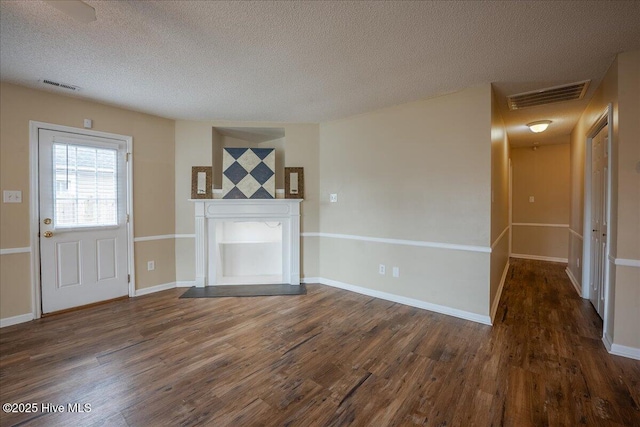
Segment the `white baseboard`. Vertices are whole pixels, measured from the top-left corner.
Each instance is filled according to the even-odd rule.
[[[184,288],[196,286],[196,281],[177,281],[175,286],[179,288],[184,287]]]
[[[491,318],[488,316],[465,311],[424,301],[380,291],[349,284],[330,279],[319,277],[321,278],[305,278],[304,283],[317,283],[381,299],[397,303],[439,313],[487,325],[491,325]]]
[[[613,343],[608,353],[615,355],[630,358],[637,360],[640,360],[640,348],[630,347],[617,344]]]
[[[544,261],[564,263],[568,263],[568,259],[566,258],[551,257],[535,255],[523,254],[513,254],[513,253],[509,256],[513,258],[527,259]]]
[[[492,324],[495,318],[495,316],[503,290],[510,264],[508,260],[507,261],[501,279],[498,289],[492,305],[490,313],[490,317]]]
[[[613,343],[611,337],[605,332],[602,339],[606,349],[609,353],[614,355],[640,360],[640,348],[625,346]]]
[[[26,313],[28,314],[24,314],[11,317],[5,318],[0,319],[0,328],[2,328],[22,323],[28,322],[34,319],[34,317],[32,313]]]
[[[314,283],[320,283],[320,280],[322,280],[318,277],[304,277],[302,278],[301,279],[301,283],[305,284]]]
[[[607,351],[611,353],[612,341],[611,339],[606,332],[603,335],[602,340],[604,344]]]
[[[565,270],[567,275],[579,296],[582,297],[582,293],[581,288],[577,280],[569,268],[567,267]]]
[[[176,282],[169,282],[171,283],[167,283],[154,286],[140,289],[136,289],[135,294],[136,297],[166,290],[175,288],[176,286]]]

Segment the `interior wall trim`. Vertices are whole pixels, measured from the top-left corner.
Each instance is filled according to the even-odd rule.
[[[138,237],[134,238],[134,242],[139,242],[159,240],[173,239],[182,238],[195,238],[195,234],[169,234],[165,235],[158,235],[152,236]]]
[[[2,328],[22,323],[28,322],[34,319],[33,313],[26,313],[24,314],[0,319],[0,328]]]
[[[484,246],[466,245],[455,244],[436,242],[412,240],[396,239],[374,237],[342,234],[318,232],[300,233],[304,237],[318,237],[339,239],[352,240],[371,242],[410,246],[425,247],[444,249],[465,251],[487,253],[491,253],[491,247]]]
[[[612,354],[633,359],[640,360],[640,348],[626,346],[618,344],[613,343],[612,338],[605,332],[603,335],[602,340],[607,351]]]
[[[612,343],[609,353],[616,355],[625,357],[637,360],[640,360],[640,348],[625,346],[614,343]]]
[[[191,287],[196,285],[196,281],[179,281],[175,282],[171,282],[139,289],[135,290],[135,297],[140,296],[162,291],[175,288],[186,288]]]
[[[176,282],[170,282],[168,283],[162,284],[144,288],[138,289],[135,290],[135,294],[134,296],[136,297],[149,294],[166,290],[175,288],[176,286]]]
[[[506,279],[510,265],[509,261],[507,260],[501,279],[499,286],[493,301],[490,313],[491,322],[493,324],[499,303]]]
[[[571,228],[569,228],[569,232],[574,235],[581,240],[583,240],[583,236]]]
[[[176,284],[176,288],[182,288],[180,287],[186,288],[196,286],[197,282],[195,280],[187,281],[181,280],[183,281],[177,281]]]
[[[490,316],[470,312],[424,301],[416,299],[358,286],[322,277],[310,277],[302,279],[302,283],[317,283],[381,299],[401,304],[447,315],[491,326],[491,320]]]
[[[611,338],[605,330],[603,333],[602,341],[605,346],[606,350],[610,353],[611,352],[612,340]]]
[[[21,253],[31,253],[31,248],[29,247],[20,247],[18,248],[12,248],[0,249],[0,255],[18,254]]]
[[[614,264],[618,266],[636,267],[640,267],[640,260],[633,259],[615,258],[614,259]]]
[[[521,226],[542,227],[563,228],[570,228],[569,224],[560,224],[540,223],[517,223],[515,222],[511,224],[514,226]]]
[[[491,251],[493,251],[497,245],[507,232],[510,228],[510,227],[508,224],[503,231],[498,237],[492,244],[491,247]]]
[[[582,297],[582,287],[578,282],[574,275],[568,267],[565,270],[565,271],[570,280],[570,281],[575,289],[579,296]]]
[[[535,255],[525,254],[516,254],[512,253],[509,257],[515,258],[526,259],[546,261],[553,262],[568,263],[568,258],[551,257]]]

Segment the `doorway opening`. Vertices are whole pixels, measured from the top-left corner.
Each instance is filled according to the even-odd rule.
[[[589,299],[598,314],[603,320],[603,331],[606,331],[609,320],[609,304],[611,303],[610,286],[609,236],[611,235],[610,217],[611,197],[611,175],[612,107],[610,103],[606,110],[595,123],[587,135],[585,150],[584,224],[583,233],[584,238],[582,276],[583,274],[582,296]]]

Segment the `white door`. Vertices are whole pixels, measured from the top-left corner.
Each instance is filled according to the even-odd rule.
[[[126,141],[41,129],[38,136],[39,148],[40,234],[42,313],[48,313],[128,295],[127,208]]]
[[[608,126],[604,126],[592,140],[591,213],[591,255],[590,294],[589,298],[599,315],[603,318],[604,312],[604,302],[605,296],[604,291],[607,245],[607,191],[608,185],[607,181],[608,155]]]

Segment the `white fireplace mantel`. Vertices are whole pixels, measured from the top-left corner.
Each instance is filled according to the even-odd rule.
[[[282,224],[282,283],[288,283],[294,285],[300,285],[300,205],[301,199],[190,199],[195,205],[195,229],[196,287],[202,287],[216,284],[216,261],[218,246],[216,236],[216,222],[221,221],[254,221],[263,222],[277,221]]]

